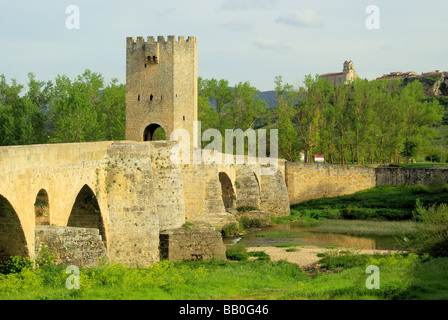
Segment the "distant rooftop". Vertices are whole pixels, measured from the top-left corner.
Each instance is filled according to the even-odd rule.
[[[410,71],[406,72],[392,72],[388,74],[386,74],[380,77],[376,78],[377,80],[386,79],[406,78],[413,77],[417,77],[419,76],[416,72]],[[441,70],[436,70],[432,72],[426,72],[421,74],[421,76],[434,75],[441,75],[445,73],[448,73],[447,71],[441,72],[439,71]]]

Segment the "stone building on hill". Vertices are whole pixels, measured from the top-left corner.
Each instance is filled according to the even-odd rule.
[[[343,71],[338,73],[328,73],[320,75],[320,78],[325,79],[329,81],[334,85],[339,85],[342,83],[346,83],[354,80],[359,77],[358,76],[355,71],[353,64],[354,63],[350,60],[351,61],[345,61],[343,65]]]

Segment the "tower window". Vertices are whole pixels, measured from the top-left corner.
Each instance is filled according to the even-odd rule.
[[[138,94],[138,101],[140,101],[140,94]]]
[[[183,121],[185,121],[185,116],[183,116]]]
[[[153,101],[153,95],[151,93],[150,97],[150,101]]]

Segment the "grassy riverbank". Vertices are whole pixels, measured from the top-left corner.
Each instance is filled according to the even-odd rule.
[[[74,299],[109,300],[134,299],[180,300],[239,299],[431,299],[448,299],[448,258],[427,259],[429,257],[414,255],[397,255],[385,256],[373,255],[365,256],[342,252],[330,251],[322,257],[322,266],[316,270],[302,270],[297,265],[283,261],[271,261],[267,259],[252,261],[212,261],[171,263],[164,261],[147,268],[126,268],[120,265],[114,264],[100,268],[80,270],[80,289],[66,289],[66,280],[68,276],[63,267],[47,267],[43,269],[31,270],[27,269],[20,272],[0,276],[0,298],[5,299],[30,299],[59,300]],[[366,285],[367,278],[366,269],[370,264],[380,267],[380,289],[369,289]]]
[[[292,207],[291,216],[276,219],[277,223],[313,225],[315,230],[360,235],[408,235],[411,251],[391,254],[363,254],[334,247],[321,248],[315,258],[320,258],[316,264],[305,267],[282,260],[273,261],[268,254],[261,252],[248,252],[243,246],[233,246],[228,252],[228,261],[194,261],[173,263],[164,260],[146,268],[127,268],[119,264],[104,264],[94,268],[79,270],[79,289],[67,289],[67,280],[70,275],[63,266],[54,266],[51,259],[43,259],[40,268],[33,269],[30,262],[22,259],[14,259],[0,269],[0,299],[35,299],[54,300],[77,299],[104,300],[135,299],[180,300],[242,299],[385,299],[448,299],[448,252],[447,248],[448,222],[448,206],[430,206],[434,203],[448,203],[448,188],[444,187],[397,187],[377,188],[348,196],[315,200]],[[369,288],[369,266],[378,267],[379,288]],[[296,243],[286,243],[280,246],[288,254],[299,255],[303,247]],[[281,232],[280,236],[297,237],[296,233]],[[405,220],[405,215],[414,218]]]
[[[418,199],[424,205],[448,203],[448,185],[440,186],[398,186],[378,187],[358,192],[354,194],[330,198],[323,198],[307,201],[291,206],[291,216],[284,217],[276,219],[276,222],[303,222],[313,223],[320,219],[339,219],[362,220],[386,220],[395,221],[412,219],[412,213],[415,208]]]

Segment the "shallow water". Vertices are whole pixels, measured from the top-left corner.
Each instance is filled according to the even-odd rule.
[[[300,227],[284,224],[278,224],[262,229],[251,229],[245,236],[223,240],[229,246],[240,243],[247,247],[266,246],[273,246],[286,243],[298,242],[308,245],[329,246],[333,246],[356,249],[389,250],[399,249],[394,244],[393,238],[381,236],[376,237],[368,236],[353,236],[348,234],[344,234],[328,232],[320,232],[311,227]],[[259,237],[260,234],[272,233],[275,232],[297,232],[297,236],[291,237]]]

